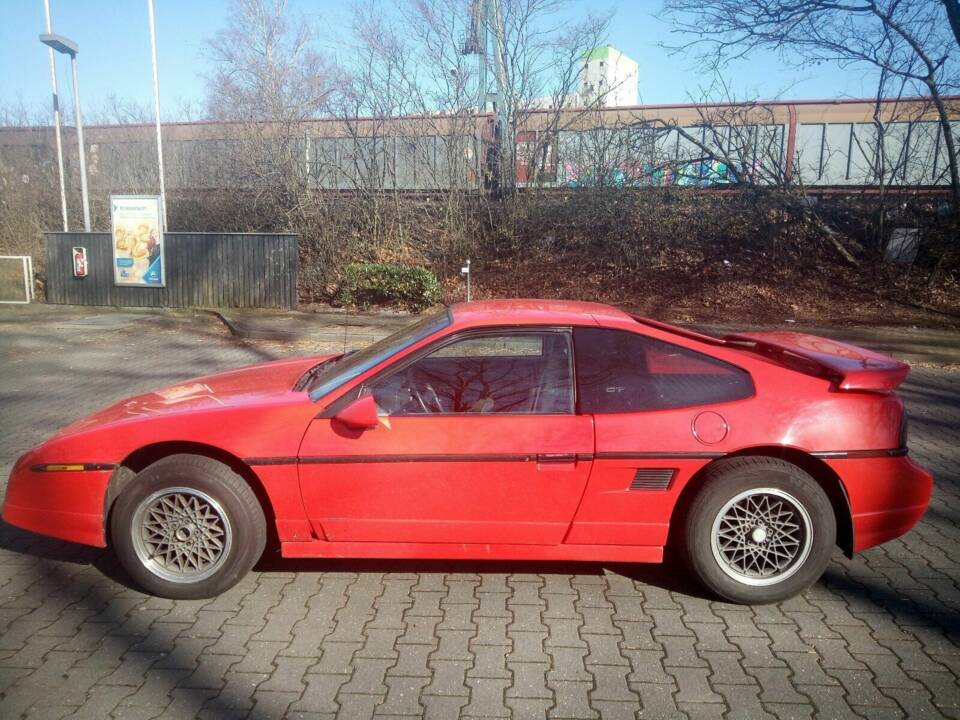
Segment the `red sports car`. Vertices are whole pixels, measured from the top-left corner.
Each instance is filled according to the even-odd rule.
[[[908,365],[882,355],[827,339],[788,332],[752,333],[713,338],[593,303],[515,300],[456,304],[358,352],[274,362],[209,376],[119,402],[65,429],[15,462],[2,511],[9,524],[94,547],[111,544],[130,576],[151,593],[176,598],[209,597],[230,587],[255,564],[273,534],[284,557],[444,558],[660,562],[668,545],[682,552],[694,574],[719,597],[746,603],[778,601],[804,589],[820,577],[836,544],[849,554],[900,536],[917,522],[929,503],[933,477],[908,459],[903,401],[893,392],[908,374]]]

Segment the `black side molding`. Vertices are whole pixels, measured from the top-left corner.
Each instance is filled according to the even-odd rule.
[[[908,454],[908,447],[901,447],[892,449],[868,450],[834,451],[823,451],[811,452],[810,455],[823,459],[844,459],[867,458],[890,457],[902,457]]]

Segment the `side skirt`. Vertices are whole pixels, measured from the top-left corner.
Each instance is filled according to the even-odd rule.
[[[286,558],[367,558],[390,559],[466,559],[489,560],[544,560],[548,561],[629,562],[662,563],[663,559],[663,546],[583,545],[520,545],[420,543],[343,542],[311,541],[307,542],[285,542],[281,544],[281,555]]]

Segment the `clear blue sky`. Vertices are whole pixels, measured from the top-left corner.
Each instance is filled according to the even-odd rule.
[[[76,40],[80,46],[80,81],[84,112],[100,106],[112,94],[144,104],[152,104],[152,92],[146,0],[51,0],[54,31]],[[691,57],[671,56],[657,46],[660,41],[671,41],[669,27],[655,17],[661,0],[573,0],[567,12],[572,18],[592,8],[609,7],[615,14],[609,42],[639,62],[641,101],[649,103],[686,102],[699,95],[699,87],[706,79]],[[155,0],[160,67],[161,107],[172,112],[182,100],[201,101],[203,93],[204,42],[224,24],[228,9],[228,0]],[[45,107],[49,100],[49,71],[46,50],[36,38],[44,29],[43,0],[0,0],[0,102],[14,102],[21,98],[29,107]],[[737,95],[756,97],[828,98],[869,96],[875,91],[870,76],[857,67],[844,70],[831,65],[799,71],[789,68],[774,55],[764,55],[732,66],[730,74]],[[292,7],[319,22],[323,44],[332,49],[343,36],[350,17],[351,0],[291,0]],[[63,101],[72,103],[67,62],[59,61],[58,74]]]

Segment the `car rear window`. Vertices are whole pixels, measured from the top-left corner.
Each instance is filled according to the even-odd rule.
[[[579,411],[591,414],[633,412],[670,409],[727,402],[752,396],[754,392],[753,380],[746,371],[707,355],[632,332],[600,328],[575,328],[574,334]]]

